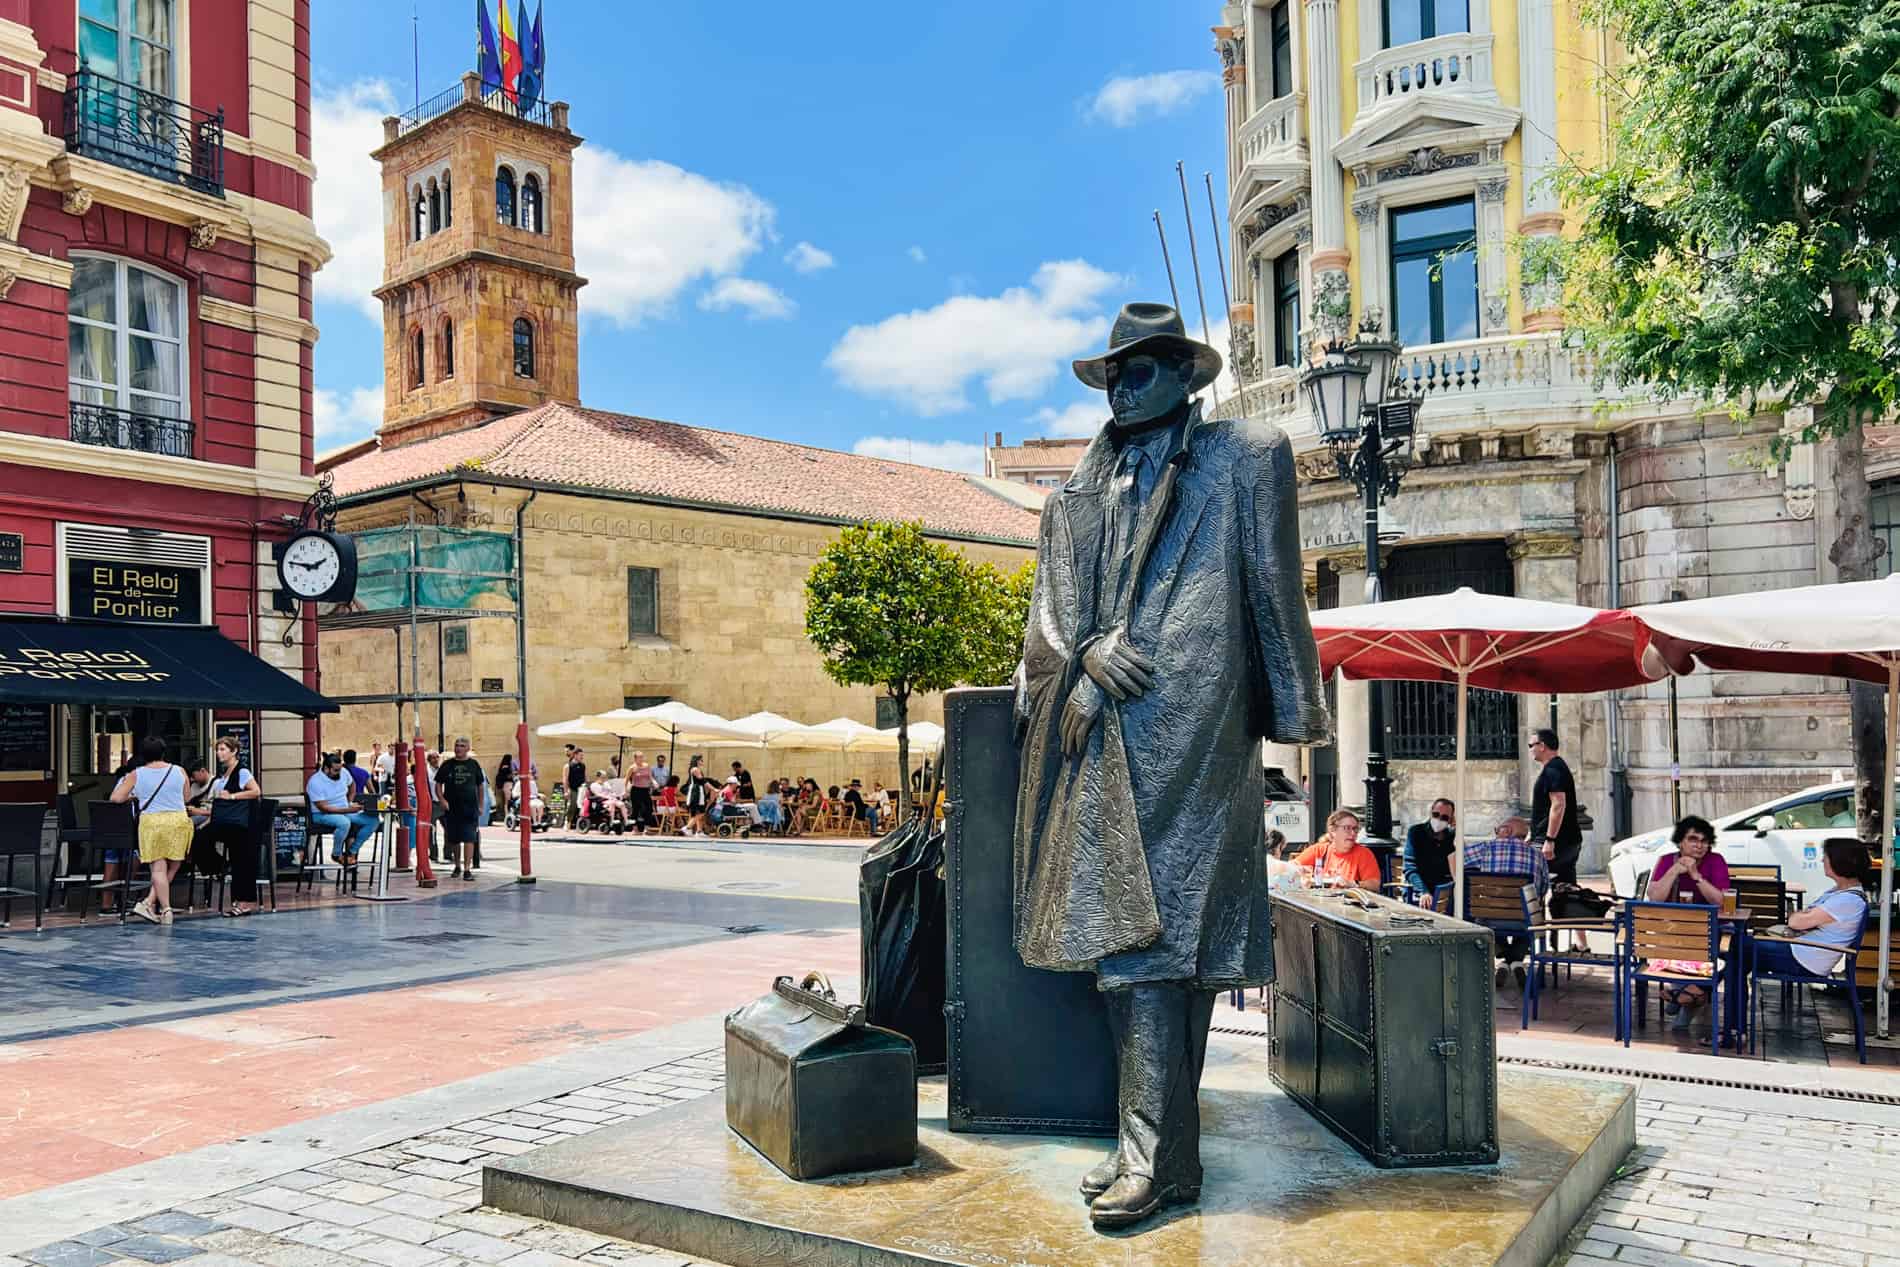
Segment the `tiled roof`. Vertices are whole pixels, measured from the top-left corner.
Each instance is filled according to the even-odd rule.
[[[919,520],[935,534],[1035,543],[1038,514],[985,488],[980,480],[960,473],[669,422],[553,403],[461,431],[351,458],[333,467],[337,496],[348,497],[461,470],[501,478],[757,511],[780,512],[851,522],[867,519]]]
[[[997,469],[1007,469],[1071,467],[1078,462],[1090,443],[1088,439],[1038,441],[1021,446],[994,447],[989,450],[990,460]]]

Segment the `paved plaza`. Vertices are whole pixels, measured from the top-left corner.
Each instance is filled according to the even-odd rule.
[[[198,1259],[204,1267],[419,1267],[685,1264],[686,1258],[480,1209],[481,1166],[720,1089],[720,1017],[786,971],[820,967],[842,984],[856,977],[855,848],[536,840],[537,886],[508,884],[502,843],[492,836],[483,883],[417,902],[336,904],[244,920],[183,920],[168,929],[108,926],[0,935],[8,986],[0,1024],[0,1267],[89,1267]],[[1572,1238],[1570,1264],[1900,1264],[1900,1219],[1877,1182],[1900,1153],[1899,1081],[1823,1045],[1811,1019],[1788,1034],[1774,1059],[1712,1058],[1654,1027],[1627,1052],[1595,1032],[1591,987],[1580,977],[1536,1027],[1517,1033],[1515,986],[1500,992],[1499,1049],[1504,1061],[1571,1070],[1622,1070],[1640,1082],[1639,1149]],[[1221,1004],[1214,1043],[1259,1044],[1264,1017]]]

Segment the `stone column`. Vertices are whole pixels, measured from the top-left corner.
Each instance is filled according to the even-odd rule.
[[[1230,190],[1237,188],[1241,163],[1237,140],[1239,131],[1248,117],[1248,88],[1246,76],[1246,36],[1244,14],[1243,19],[1212,28],[1216,51],[1222,63],[1222,76],[1226,106],[1226,148],[1228,160],[1228,186]],[[1230,231],[1230,257],[1238,260],[1237,247]]]
[[[1368,191],[1361,190],[1351,206],[1358,227],[1359,247],[1360,313],[1363,321],[1384,327],[1386,315],[1383,311],[1389,280],[1385,269],[1376,265],[1385,258],[1380,245],[1382,206]]]
[[[1526,242],[1520,253],[1520,290],[1526,332],[1562,329],[1561,278],[1554,270],[1554,260],[1538,239],[1559,239],[1564,222],[1558,199],[1547,179],[1558,165],[1554,0],[1518,0],[1518,47],[1522,150],[1522,216],[1518,230]]]
[[[1308,140],[1311,169],[1314,292],[1309,306],[1312,311],[1311,336],[1318,339],[1342,338],[1351,328],[1351,299],[1346,270],[1352,255],[1346,243],[1343,178],[1333,153],[1342,133],[1342,109],[1339,64],[1338,0],[1306,0],[1306,25]]]

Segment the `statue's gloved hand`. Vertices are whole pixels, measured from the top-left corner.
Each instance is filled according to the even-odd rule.
[[[1153,664],[1129,643],[1122,629],[1116,628],[1091,645],[1083,656],[1082,665],[1089,678],[1117,701],[1143,695],[1153,684]]]
[[[1073,756],[1081,753],[1086,745],[1089,733],[1100,714],[1104,703],[1104,694],[1086,675],[1077,679],[1069,694],[1059,724],[1063,753]]]

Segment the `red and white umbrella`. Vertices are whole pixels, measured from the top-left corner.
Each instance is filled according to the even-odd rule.
[[[1639,685],[1667,673],[1663,667],[1646,674],[1640,662],[1640,628],[1628,613],[1488,594],[1462,588],[1452,593],[1313,612],[1311,617],[1324,677],[1336,671],[1354,680],[1418,680],[1456,683],[1457,804],[1465,812],[1468,689],[1473,686],[1504,691],[1583,693]],[[1454,850],[1454,914],[1463,915],[1463,845]]]
[[[1894,850],[1896,741],[1900,728],[1900,575],[1881,580],[1783,589],[1635,607],[1627,613],[1641,623],[1645,668],[1686,673],[1698,665],[1710,669],[1832,676],[1885,685],[1887,694],[1879,965],[1877,1033],[1886,1038],[1889,1028],[1889,948]]]

